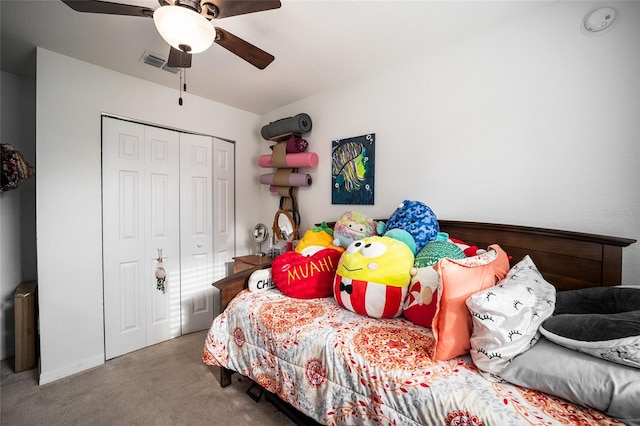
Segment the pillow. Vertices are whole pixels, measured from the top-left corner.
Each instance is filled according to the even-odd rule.
[[[427,267],[420,267],[416,268],[417,274],[412,276],[407,295],[404,304],[404,309],[403,314],[406,319],[416,324],[426,327],[432,327],[432,323],[437,309],[437,305],[439,280],[439,275],[431,265]]]
[[[542,336],[537,344],[523,354],[516,356],[501,374],[501,378],[511,383],[560,397],[577,404],[596,409],[629,425],[640,425],[640,405],[638,401],[640,393],[640,370],[610,362],[554,344]]]
[[[470,295],[485,288],[493,286],[506,275],[509,269],[509,262],[506,254],[499,245],[491,245],[486,253],[462,259],[452,259],[444,258],[439,260],[434,267],[440,275],[440,284],[438,290],[438,305],[432,328],[436,343],[434,358],[440,360],[447,360],[469,352],[472,329],[472,319],[465,302]]]
[[[483,371],[498,375],[506,368],[511,359],[529,349],[540,337],[538,328],[542,322],[553,314],[555,305],[556,291],[554,286],[545,281],[531,258],[527,255],[509,271],[506,277],[495,286],[472,294],[465,302],[472,316],[473,324],[473,331],[470,339],[471,355],[476,366]]]
[[[250,275],[248,279],[248,289],[253,292],[258,292],[270,289],[275,287],[275,283],[273,282],[271,272],[271,268],[266,268],[257,270]]]
[[[447,241],[448,234],[440,232],[434,241],[430,241],[416,256],[414,263],[417,273],[412,277],[409,291],[404,304],[404,317],[413,323],[427,327],[432,327],[432,322],[436,312],[437,306],[437,291],[439,280],[439,275],[432,267],[440,258],[461,259],[466,257],[463,251],[454,243]]]
[[[305,256],[294,251],[282,253],[273,260],[271,270],[272,280],[281,292],[290,297],[305,299],[327,297],[333,294],[332,286],[333,278],[342,253],[341,251],[329,248],[325,248],[310,256]]]
[[[640,288],[622,287],[595,287],[563,292],[559,292],[554,316],[543,322],[540,332],[553,342],[609,361],[633,367],[640,368]]]
[[[467,257],[461,248],[453,242],[448,241],[448,233],[439,232],[436,237],[436,239],[426,244],[418,253],[415,258],[414,266],[418,268],[435,265],[440,258],[461,259]]]

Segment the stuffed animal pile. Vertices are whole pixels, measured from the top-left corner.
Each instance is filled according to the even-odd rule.
[[[332,229],[325,223],[306,232],[294,252],[284,253],[275,259],[272,266],[273,282],[284,293],[294,297],[303,298],[333,296],[340,306],[357,313],[377,318],[393,318],[404,314],[405,319],[430,328],[436,313],[440,295],[441,278],[435,267],[439,259],[463,259],[481,253],[476,246],[470,246],[441,232],[436,215],[430,207],[420,201],[403,200],[386,222],[378,221],[356,211],[346,211],[338,219]]]

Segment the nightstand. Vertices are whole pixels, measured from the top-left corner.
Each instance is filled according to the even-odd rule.
[[[258,266],[264,265],[272,262],[272,259],[267,256],[248,255],[242,256],[234,257],[234,273],[251,268]]]

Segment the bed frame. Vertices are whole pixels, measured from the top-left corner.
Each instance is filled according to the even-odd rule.
[[[511,266],[520,261],[526,254],[530,256],[547,281],[555,285],[558,290],[568,290],[589,287],[620,285],[622,272],[622,249],[637,241],[633,239],[521,226],[472,222],[439,220],[441,231],[468,244],[484,248],[491,244],[499,244],[510,257]],[[256,270],[270,267],[270,263],[235,273],[212,284],[220,291],[221,312],[236,294],[247,287],[248,277]],[[218,367],[212,367],[219,383],[223,388],[231,383],[232,370]]]

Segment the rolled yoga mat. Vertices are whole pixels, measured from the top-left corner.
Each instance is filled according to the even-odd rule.
[[[272,161],[272,155],[262,155],[258,157],[258,165],[263,168],[275,168],[279,167],[294,168],[314,168],[318,165],[319,159],[318,154],[313,152],[304,152],[300,153],[286,154],[284,160],[284,164],[274,165]]]
[[[289,133],[303,134],[307,133],[311,130],[312,126],[311,118],[308,114],[302,113],[295,116],[281,119],[270,123],[262,127],[261,132],[262,137],[267,140],[277,136]]]
[[[284,142],[286,145],[285,153],[293,153],[304,152],[308,149],[308,144],[307,140],[300,137],[296,135],[292,135]],[[271,146],[272,151],[275,146]]]
[[[310,186],[312,182],[312,178],[309,174],[295,173],[288,173],[280,175],[278,173],[260,174],[259,180],[261,184],[279,186],[294,186],[292,187]]]

